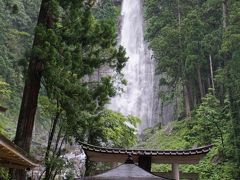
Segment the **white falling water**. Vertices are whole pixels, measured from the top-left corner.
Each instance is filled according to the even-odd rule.
[[[138,128],[140,133],[141,133],[143,129],[153,126],[153,100],[154,92],[153,94],[154,78],[154,64],[149,51],[146,46],[144,40],[143,19],[143,15],[142,0],[123,0],[122,9],[121,13],[122,17],[121,37],[120,44],[126,48],[127,55],[129,59],[123,71],[125,78],[128,82],[125,88],[125,92],[119,95],[112,99],[109,108],[115,111],[121,112],[125,115],[133,115],[140,118],[142,121]]]

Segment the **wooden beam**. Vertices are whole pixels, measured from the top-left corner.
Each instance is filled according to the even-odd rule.
[[[175,180],[180,180],[179,168],[179,164],[172,164],[172,168],[173,178]]]
[[[175,163],[180,164],[196,164],[206,155],[204,154],[199,154],[195,155],[187,155],[183,156],[157,155],[159,156],[143,155],[146,156],[151,156],[151,163],[162,164],[171,164]],[[99,162],[117,162],[124,163],[128,157],[128,155],[124,153],[114,154],[116,153],[106,153],[108,152],[102,153],[94,151],[85,150],[85,152],[90,160],[92,161]],[[139,158],[141,155],[136,154],[132,154],[132,159],[133,157],[134,162],[138,162]]]

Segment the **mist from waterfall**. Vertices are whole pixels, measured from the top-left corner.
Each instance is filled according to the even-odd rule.
[[[144,41],[143,14],[142,0],[123,0],[121,15],[122,15],[122,22],[120,44],[126,48],[126,52],[129,59],[123,71],[124,76],[127,81],[127,86],[124,87],[124,93],[115,97],[111,101],[111,103],[108,107],[113,110],[120,112],[127,116],[128,115],[133,115],[141,119],[142,121],[138,128],[140,133],[144,129],[153,126],[153,118],[154,78],[154,63],[151,58],[151,54],[146,45]]]

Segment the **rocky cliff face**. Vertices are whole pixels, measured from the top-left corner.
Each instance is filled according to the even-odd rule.
[[[81,178],[84,176],[86,168],[85,169],[85,164],[86,156],[84,152],[81,147],[82,146],[72,146],[66,145],[65,149],[66,151],[61,157],[61,158],[64,162],[64,167],[62,171],[61,170],[61,174],[57,175],[56,179],[72,179],[69,177],[76,178]],[[32,171],[28,172],[28,177],[32,177],[34,179],[39,179],[44,176],[45,167],[43,165],[33,169]],[[43,161],[43,157],[39,158]]]
[[[85,169],[85,164],[86,156],[82,149],[79,147],[66,154],[65,153],[64,157],[66,165],[70,165],[69,168],[65,169],[65,172],[62,174],[65,179],[68,179],[68,176],[71,175],[75,178],[80,178],[84,176],[86,168]]]

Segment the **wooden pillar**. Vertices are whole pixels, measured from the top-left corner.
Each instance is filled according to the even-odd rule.
[[[151,156],[140,155],[138,159],[138,166],[145,170],[149,172],[151,172]]]
[[[179,164],[172,164],[172,168],[173,178],[175,180],[180,180],[179,168]]]

